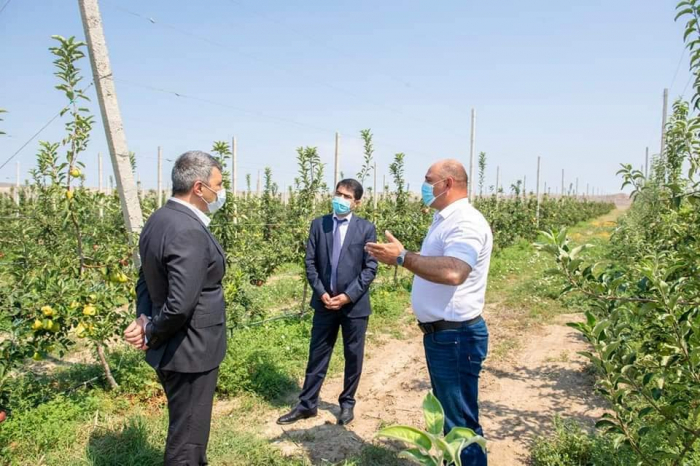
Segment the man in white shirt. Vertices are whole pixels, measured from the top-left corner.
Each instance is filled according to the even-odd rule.
[[[426,175],[422,190],[423,203],[437,211],[419,254],[406,251],[401,242],[386,231],[387,244],[368,243],[365,249],[379,261],[389,265],[401,265],[415,274],[412,292],[412,306],[424,336],[424,348],[433,391],[445,410],[445,431],[449,432],[454,426],[470,428],[479,435],[483,434],[478,417],[478,384],[480,371],[488,349],[488,330],[482,315],[493,240],[490,227],[482,214],[471,205],[468,199],[468,181],[466,171],[461,163],[455,160],[442,160],[431,166]],[[486,455],[477,444],[472,444],[461,453],[462,465],[486,466]]]

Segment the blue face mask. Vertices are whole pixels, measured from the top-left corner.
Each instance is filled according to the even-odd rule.
[[[441,182],[445,180],[443,179],[431,185],[427,181],[423,183],[421,191],[423,201],[425,205],[429,207],[433,204],[436,199],[446,193],[448,191],[445,191],[437,196],[434,195],[433,190],[434,186]]]
[[[333,210],[336,215],[348,215],[351,211],[351,202],[343,197],[337,196],[333,198],[332,204]]]

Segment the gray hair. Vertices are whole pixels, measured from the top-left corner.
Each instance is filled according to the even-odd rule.
[[[177,158],[172,170],[172,194],[185,194],[191,191],[196,181],[201,181],[208,183],[212,172],[212,168],[216,168],[223,172],[222,165],[213,157],[209,154],[202,151],[188,151]]]

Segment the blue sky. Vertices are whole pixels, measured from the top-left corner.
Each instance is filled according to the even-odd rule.
[[[406,153],[406,175],[413,191],[417,189],[429,164],[438,158],[453,157],[469,162],[470,109],[477,109],[477,151],[487,152],[487,185],[494,185],[498,165],[505,188],[524,175],[533,189],[537,156],[541,155],[543,182],[558,188],[564,167],[567,185],[578,176],[580,192],[588,184],[607,192],[617,192],[621,181],[614,175],[622,161],[643,165],[645,146],[658,153],[663,88],[670,88],[671,102],[684,92],[689,97],[687,53],[683,53],[682,24],[673,22],[675,1],[648,0],[489,2],[461,1],[310,1],[298,2],[238,0],[172,1],[100,0],[101,7],[129,148],[137,154],[140,179],[146,188],[156,185],[156,150],[159,145],[170,160],[188,149],[210,149],[213,141],[239,138],[239,185],[247,172],[255,179],[258,171],[269,165],[279,186],[290,185],[296,172],[295,149],[300,146],[316,146],[327,165],[327,180],[332,181],[334,132],[341,132],[341,171],[354,176],[363,162],[359,130],[370,127],[375,135],[375,155],[381,180],[396,152]],[[12,154],[65,104],[52,73],[51,34],[84,37],[76,0],[11,0],[0,16],[0,107],[9,110],[0,124],[9,137],[0,137],[0,163]],[[97,185],[96,152],[105,153],[106,173],[111,172],[99,111],[91,88],[96,123],[89,151],[83,155],[89,184]],[[22,178],[35,162],[37,139],[0,172],[0,181],[15,181],[15,159],[21,163]],[[64,135],[61,121],[56,121],[37,138],[56,142]],[[86,84],[92,80],[88,58],[82,64]],[[148,88],[168,90],[196,98],[185,98]],[[164,162],[166,177],[173,164]]]

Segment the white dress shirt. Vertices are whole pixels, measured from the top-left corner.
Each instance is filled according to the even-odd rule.
[[[471,205],[468,199],[460,199],[435,214],[434,220],[423,243],[420,255],[425,256],[444,256],[456,258],[468,264],[472,269],[466,281],[457,287],[430,282],[415,275],[411,296],[413,310],[418,320],[424,323],[442,320],[457,322],[465,321],[478,317],[483,311],[493,238],[490,226],[481,213]]]
[[[340,217],[335,214],[333,216],[334,220],[333,231],[334,235],[336,228],[340,227],[341,247],[344,243],[348,228],[350,222],[353,214],[351,213],[344,217]],[[344,219],[348,220],[339,225],[335,220],[338,219]]]
[[[185,206],[192,210],[203,223],[207,228],[211,221],[210,217],[209,217],[197,207],[187,202],[175,197],[171,197],[170,200]]]

